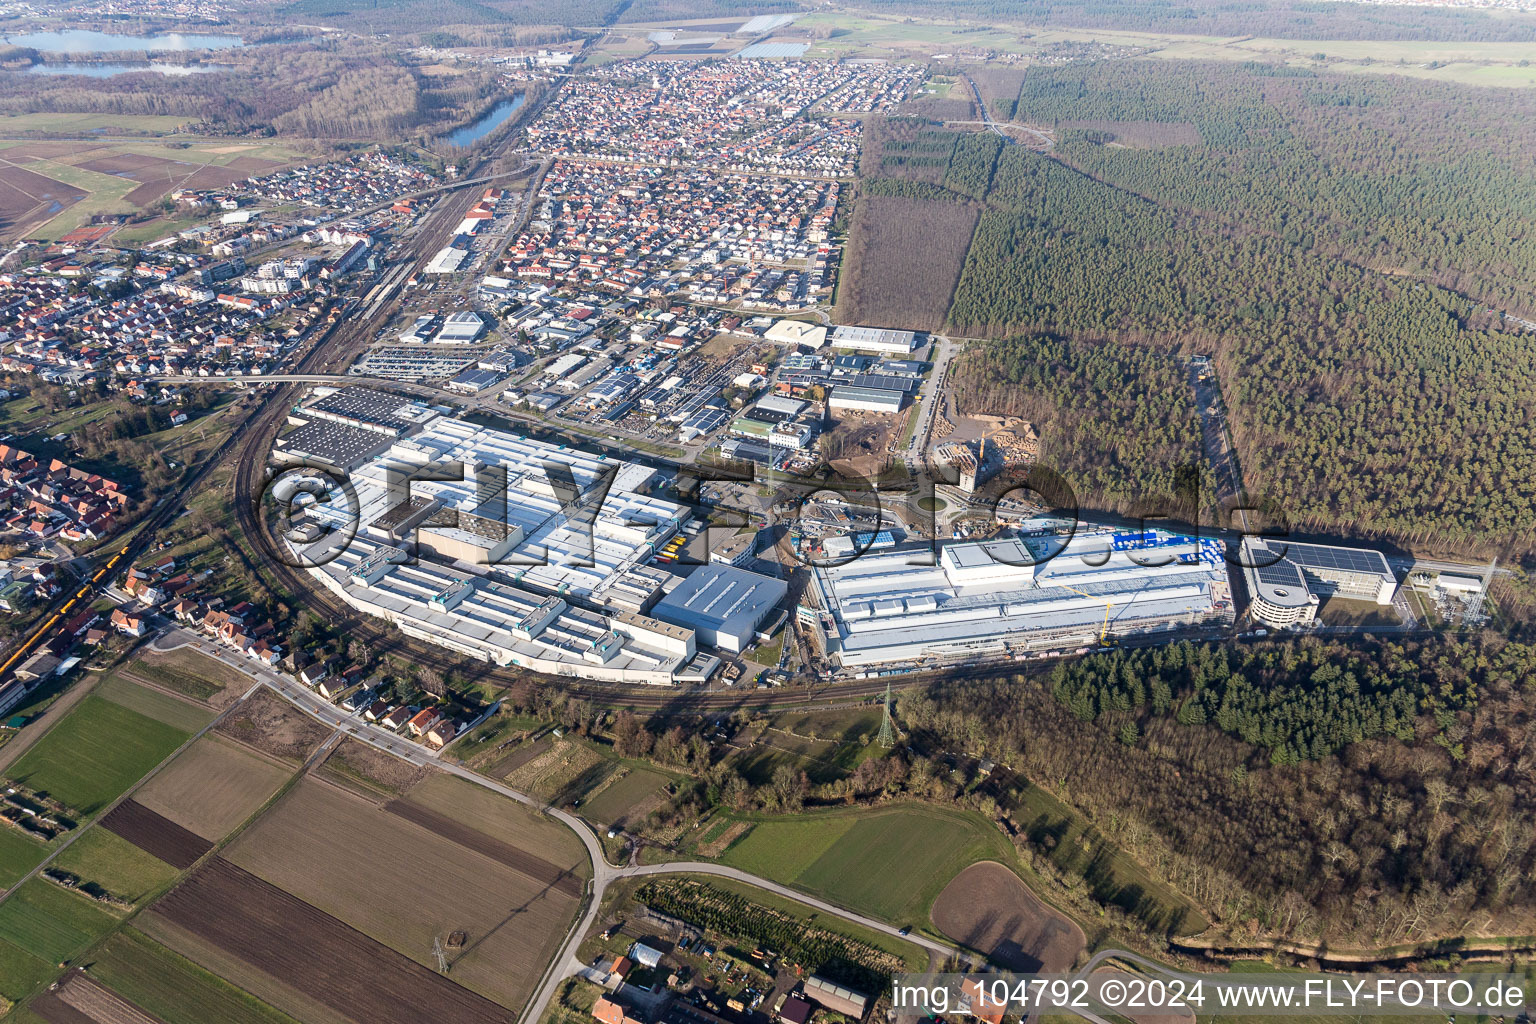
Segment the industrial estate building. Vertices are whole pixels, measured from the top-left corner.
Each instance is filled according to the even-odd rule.
[[[802,346],[819,350],[827,341],[827,327],[808,322],[785,320],[778,320],[763,334],[766,340],[792,345]]]
[[[321,390],[289,414],[297,428],[279,440],[281,457],[345,470],[354,495],[309,506],[301,551],[322,583],[354,606],[397,623],[403,631],[491,662],[595,679],[660,684],[704,678],[718,661],[706,649],[736,655],[771,636],[783,621],[787,584],[725,560],[673,570],[671,557],[692,515],[686,507],[649,493],[654,470],[454,419],[443,409],[363,387]],[[855,673],[886,672],[1070,649],[1127,636],[1233,621],[1235,606],[1220,542],[1153,530],[1133,532],[1041,521],[1032,532],[990,540],[942,542],[936,554],[884,528],[860,555],[814,568],[798,616],[836,665]],[[1242,544],[1242,571],[1253,621],[1278,629],[1311,625],[1326,594],[1391,604],[1398,583],[1385,558],[1376,551],[1250,538]],[[777,466],[813,435],[805,401],[770,395],[734,419],[720,456]],[[331,559],[314,552],[315,544],[345,546]],[[842,551],[842,537],[823,540],[828,555]]]
[[[832,388],[828,401],[828,408],[833,411],[865,411],[886,414],[893,414],[900,411],[905,401],[905,391],[840,384]]]
[[[653,608],[656,615],[691,628],[701,643],[738,654],[752,644],[758,630],[778,611],[789,588],[784,581],[750,572],[727,564],[712,564],[698,568]]]
[[[1090,530],[1084,524],[1071,539],[1047,536],[943,544],[935,561],[926,547],[896,544],[834,567],[816,567],[808,594],[817,606],[801,610],[801,620],[823,632],[827,651],[842,667],[869,671],[1001,656],[1094,643],[1112,637],[1170,629],[1230,617],[1232,604],[1222,552],[1218,543],[1152,531],[1136,534]]]
[[[832,332],[830,343],[835,348],[874,352],[904,357],[918,348],[918,338],[914,332],[869,327],[837,326]]]
[[[313,541],[295,546],[319,581],[352,606],[394,622],[404,632],[481,660],[588,679],[655,684],[700,677],[699,664],[719,662],[697,648],[708,645],[740,653],[780,610],[787,588],[782,581],[726,565],[704,566],[685,579],[648,564],[691,518],[687,507],[642,493],[655,475],[649,467],[611,460],[433,413],[429,419],[395,408],[397,398],[364,388],[351,388],[294,409],[302,427],[369,441],[360,460],[333,451],[335,461],[348,461],[354,497],[311,505],[306,514],[313,529],[300,533]],[[380,428],[410,423],[410,433],[391,437]]]
[[[1241,566],[1250,601],[1250,613],[1255,622],[1278,629],[1309,625],[1315,621],[1322,597],[1334,595],[1386,605],[1392,604],[1397,586],[1396,576],[1379,550],[1313,544],[1249,537],[1243,540]]]

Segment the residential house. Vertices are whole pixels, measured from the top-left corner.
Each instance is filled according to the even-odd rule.
[[[425,732],[435,726],[442,717],[441,712],[434,708],[425,708],[412,717],[407,724],[412,736],[421,736]]]
[[[144,619],[139,614],[126,612],[122,608],[117,608],[112,612],[110,620],[113,627],[122,633],[135,637],[142,637],[147,631]]]

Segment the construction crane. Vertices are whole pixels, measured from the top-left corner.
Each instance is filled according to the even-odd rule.
[[[1062,582],[1063,587],[1090,599],[1103,601],[1105,606],[1105,614],[1098,641],[1101,646],[1113,646],[1113,642],[1107,639],[1107,630],[1111,611],[1113,607],[1113,601],[1107,598],[1092,594]]]

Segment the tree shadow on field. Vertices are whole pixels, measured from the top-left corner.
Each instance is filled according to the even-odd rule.
[[[598,784],[615,767],[606,759],[586,769],[560,787],[549,800],[553,806],[564,806],[579,798]]]
[[[472,953],[482,944],[529,910],[534,905],[551,894],[559,883],[570,877],[575,877],[573,872],[567,869],[563,871],[552,881],[540,889],[519,905],[512,908],[502,920],[490,928],[482,935],[465,945],[461,951],[454,957],[451,963],[455,964]]]

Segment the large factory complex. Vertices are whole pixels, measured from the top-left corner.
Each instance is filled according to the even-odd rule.
[[[279,459],[345,471],[354,492],[344,499],[308,504],[295,549],[321,583],[355,608],[390,620],[406,633],[487,662],[603,681],[660,684],[707,679],[721,661],[699,645],[737,653],[761,638],[764,625],[784,620],[785,582],[726,564],[697,565],[685,579],[649,563],[691,519],[687,507],[644,494],[656,471],[465,422],[387,393],[351,386],[294,409],[289,420],[299,426],[278,445]]]
[[[1109,637],[1164,630],[1230,618],[1232,600],[1220,544],[1150,530],[1136,534],[1102,531],[1081,533],[1064,542],[1055,535],[944,544],[935,560],[924,550],[903,550],[901,546],[869,552],[838,567],[818,567],[813,575],[816,609],[802,612],[802,621],[822,630],[828,648],[845,668],[865,669],[899,663],[917,665],[969,660],[1096,643]]]
[[[702,528],[686,506],[655,496],[656,470],[456,419],[447,410],[363,387],[321,390],[290,413],[294,429],[278,440],[278,461],[339,470],[352,484],[344,500],[302,501],[293,545],[319,582],[355,608],[388,619],[406,633],[487,662],[595,680],[660,685],[706,681],[725,661],[773,638],[792,613],[833,665],[865,675],[1082,648],[1138,635],[1232,624],[1243,595],[1251,622],[1281,629],[1311,625],[1323,596],[1335,594],[1390,605],[1398,583],[1383,555],[1373,550],[1247,539],[1242,546],[1241,570],[1231,575],[1221,542],[1157,530],[1123,531],[1078,524],[1070,537],[1045,530],[987,540],[942,542],[937,550],[887,529],[858,558],[808,568],[805,591],[791,610],[786,580],[746,567],[764,564],[749,556],[680,566],[672,553]]]

